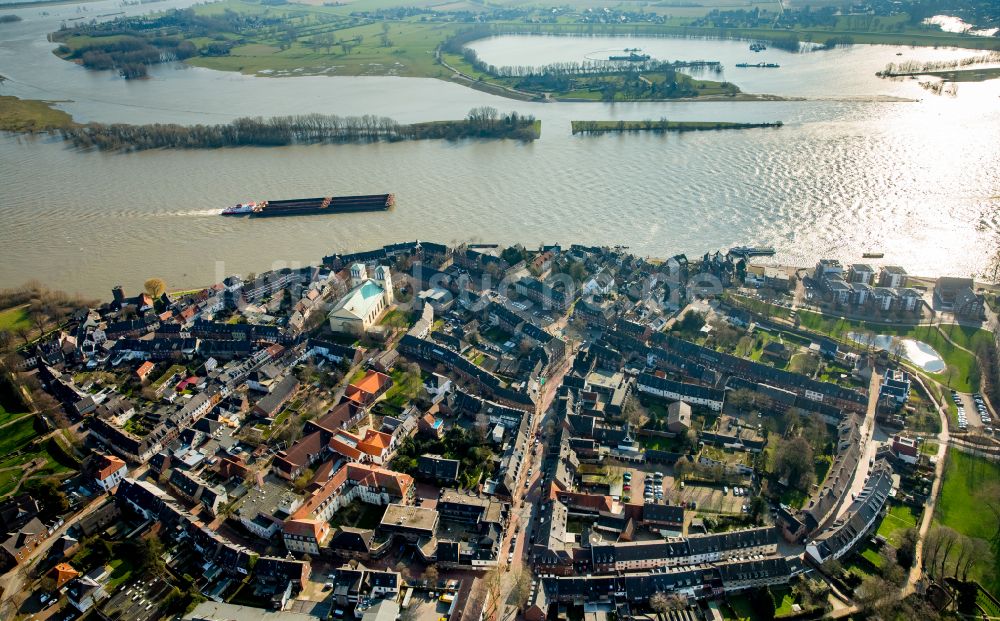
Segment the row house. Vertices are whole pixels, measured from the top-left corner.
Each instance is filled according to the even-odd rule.
[[[845,556],[870,534],[884,513],[886,502],[893,489],[892,468],[886,461],[880,460],[871,473],[862,490],[848,509],[847,515],[836,522],[817,537],[806,544],[806,552],[818,565],[830,559],[839,559]]]
[[[627,542],[596,545],[591,548],[593,571],[600,573],[646,570],[663,567],[717,562],[740,557],[747,557],[759,555],[768,556],[777,553],[778,533],[776,527],[761,527],[720,533],[662,540]]]
[[[653,374],[643,373],[638,376],[636,386],[639,392],[656,396],[660,398],[672,401],[684,401],[690,404],[703,406],[715,411],[721,411],[724,403],[725,391],[697,385],[673,381]]]

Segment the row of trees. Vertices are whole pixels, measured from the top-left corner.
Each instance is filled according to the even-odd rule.
[[[77,60],[85,67],[94,70],[116,70],[127,79],[147,77],[149,65],[184,60],[200,53],[209,56],[228,55],[234,43],[220,33],[238,34],[255,29],[278,26],[281,20],[275,16],[243,15],[230,10],[214,15],[198,15],[190,9],[168,11],[154,18],[148,16],[119,18],[108,22],[91,22],[70,27],[64,26],[51,36],[53,40],[70,42],[71,37],[87,37],[87,43],[76,47],[64,44],[56,51],[65,58]],[[191,40],[194,36],[215,39],[200,50]]]
[[[979,64],[994,63],[1000,62],[1000,52],[993,52],[982,55],[947,61],[931,61],[923,62],[912,60],[899,63],[889,62],[882,71],[875,73],[880,77],[891,77],[901,75],[921,74],[933,71],[940,71],[961,68]]]
[[[721,64],[716,61],[699,60],[666,62],[653,60],[640,62],[622,61],[593,61],[552,63],[542,66],[525,65],[507,66],[498,66],[486,63],[480,59],[472,48],[463,48],[461,52],[464,59],[476,69],[499,78],[520,78],[532,76],[548,76],[617,75],[627,73],[641,73],[658,72],[683,68],[708,68],[721,72]]]
[[[936,526],[928,531],[924,541],[923,552],[923,567],[929,575],[940,580],[949,577],[966,582],[977,566],[986,566],[992,561],[993,555],[988,542],[982,539],[968,537],[947,526]]]
[[[248,146],[287,146],[292,144],[391,142],[405,140],[481,138],[532,140],[537,137],[534,117],[520,115],[515,112],[503,115],[492,109],[488,114],[476,108],[463,120],[403,125],[390,118],[371,115],[352,117],[316,114],[266,118],[241,118],[227,124],[185,126],[173,124],[153,124],[141,125],[96,123],[61,129],[62,138],[78,148],[94,148],[104,151],[123,151],[165,148],[214,148]]]

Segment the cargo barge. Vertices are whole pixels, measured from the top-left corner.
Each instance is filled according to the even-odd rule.
[[[650,60],[651,56],[648,54],[639,54],[634,51],[630,51],[629,55],[617,55],[609,57],[609,61],[618,62],[645,62]]]
[[[387,210],[395,204],[394,194],[368,195],[277,200],[269,201],[241,203],[222,211],[220,215],[233,216],[246,215],[250,217],[277,217],[303,215],[315,215],[383,211]]]
[[[774,248],[770,247],[752,247],[742,246],[740,247],[735,247],[729,250],[727,254],[734,256],[738,256],[746,258],[766,256],[772,256],[776,253]]]

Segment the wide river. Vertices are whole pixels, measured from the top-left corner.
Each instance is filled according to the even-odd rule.
[[[609,50],[638,46],[659,59],[710,59],[724,62],[724,77],[748,92],[803,98],[795,101],[739,103],[679,102],[629,104],[516,102],[441,81],[385,77],[257,77],[178,66],[158,67],[149,80],[127,82],[108,72],[94,73],[56,58],[45,35],[66,20],[189,5],[191,0],[171,0],[153,5],[123,8],[111,1],[15,9],[24,21],[0,25],[0,94],[54,100],[81,121],[220,123],[239,116],[303,113],[380,114],[405,122],[458,118],[479,104],[533,114],[543,120],[542,138],[531,144],[468,141],[107,154],[75,151],[54,139],[0,135],[0,287],[35,278],[55,287],[104,297],[117,282],[134,291],[147,276],[160,275],[174,288],[207,284],[224,275],[319,261],[323,255],[410,239],[623,244],[642,255],[695,254],[739,244],[774,245],[780,262],[806,264],[826,256],[856,262],[864,251],[878,250],[913,273],[969,275],[980,272],[1000,238],[1000,81],[961,84],[957,96],[934,96],[912,81],[881,81],[873,75],[888,62],[963,58],[977,51],[873,46],[793,54],[772,50],[754,55],[742,42],[687,39],[504,36],[474,44],[482,59],[497,65],[543,64],[607,56]],[[398,206],[388,213],[253,221],[217,217],[220,208],[241,200],[394,191]],[[785,121],[782,129],[666,135],[571,136],[570,120],[661,119],[681,120]],[[776,62],[781,69],[737,69],[736,62]]]

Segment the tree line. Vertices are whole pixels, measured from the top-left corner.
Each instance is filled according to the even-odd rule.
[[[64,25],[50,37],[55,41],[68,42],[73,37],[88,37],[88,43],[76,47],[62,43],[56,51],[64,58],[79,61],[84,67],[94,70],[117,70],[126,80],[148,76],[148,67],[155,64],[184,60],[199,54],[210,56],[227,55],[235,43],[219,35],[223,32],[238,34],[251,30],[276,26],[281,22],[280,18],[245,15],[229,10],[217,15],[198,15],[191,9],[175,10],[154,17],[144,16],[119,18],[106,22],[93,21],[71,27]],[[207,37],[215,39],[200,49],[185,37]]]
[[[545,76],[618,75],[630,73],[641,73],[671,71],[681,68],[708,68],[721,72],[721,63],[717,61],[702,60],[669,62],[650,60],[638,62],[609,60],[553,63],[541,66],[521,65],[513,65],[497,66],[486,63],[480,59],[475,51],[469,48],[464,48],[461,53],[464,60],[478,70],[499,78],[516,78]]]
[[[913,60],[897,63],[889,62],[882,71],[876,73],[877,76],[883,78],[932,72],[966,67],[978,64],[995,63],[1000,62],[1000,52],[992,52],[983,55],[948,61],[935,61],[921,62]]]
[[[131,151],[165,148],[199,149],[250,146],[286,146],[300,144],[391,142],[408,140],[443,139],[454,140],[468,138],[535,140],[537,134],[534,116],[512,113],[502,114],[492,107],[472,109],[464,120],[409,124],[401,124],[390,118],[372,115],[353,117],[317,114],[260,118],[240,118],[226,124],[208,125],[147,124],[143,125],[93,123],[60,129],[62,138],[78,148],[106,151]]]

